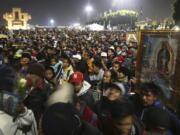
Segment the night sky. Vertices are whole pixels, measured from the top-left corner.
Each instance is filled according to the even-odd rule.
[[[94,12],[93,12],[92,16],[96,16],[101,13],[102,13],[107,10],[112,9],[123,8],[134,9],[138,11],[140,11],[141,7],[142,7],[144,15],[144,16],[155,19],[156,18],[160,19],[171,16],[172,8],[172,4],[174,0],[0,0],[0,24],[2,24],[2,17],[3,13],[10,11],[14,7],[19,7],[21,8],[32,15],[32,19],[30,23],[34,25],[38,24],[39,25],[48,25],[48,23],[51,18],[55,20],[56,21],[56,25],[69,25],[73,23],[78,22],[84,23],[87,20],[86,15],[84,9],[88,2],[89,1],[94,8]],[[112,6],[113,1],[124,1],[118,6],[114,7]]]

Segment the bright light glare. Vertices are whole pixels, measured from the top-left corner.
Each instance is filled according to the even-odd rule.
[[[93,11],[93,7],[91,5],[87,5],[85,8],[85,10],[88,14],[89,13]]]
[[[56,22],[52,19],[50,21],[51,26],[52,25]]]

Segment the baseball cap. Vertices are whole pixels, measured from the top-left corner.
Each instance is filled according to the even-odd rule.
[[[116,82],[112,83],[109,87],[110,88],[114,88],[114,87],[118,89],[116,90],[120,90],[122,93],[122,95],[125,95],[126,91],[124,85],[123,84],[118,82]]]
[[[80,54],[76,54],[76,55],[71,56],[76,59],[81,60],[82,58]]]
[[[101,55],[101,57],[107,57],[107,53],[106,52],[102,52]]]
[[[79,72],[74,72],[70,77],[69,82],[72,83],[78,84],[82,82],[84,79],[83,73]]]
[[[110,46],[112,47],[109,47],[109,49],[115,50],[114,46]]]

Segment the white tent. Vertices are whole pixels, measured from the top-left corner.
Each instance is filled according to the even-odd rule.
[[[104,26],[94,23],[94,24],[87,25],[86,28],[93,31],[103,31],[104,30]]]

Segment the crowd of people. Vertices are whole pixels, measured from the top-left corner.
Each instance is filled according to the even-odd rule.
[[[0,118],[0,135],[180,135],[180,122],[177,113],[173,110],[168,108],[161,99],[162,95],[162,91],[158,84],[153,82],[138,82],[135,76],[136,66],[136,59],[138,46],[137,42],[131,41],[127,42],[126,37],[126,33],[120,32],[105,31],[101,32],[83,31],[64,29],[39,29],[23,31],[20,30],[11,32],[3,29],[0,33],[7,35],[7,38],[0,39]]]

